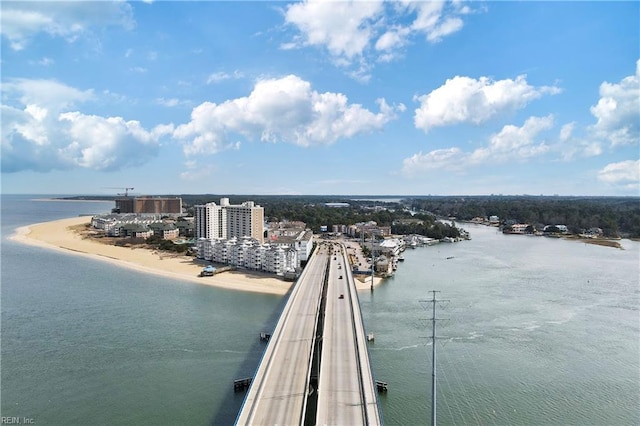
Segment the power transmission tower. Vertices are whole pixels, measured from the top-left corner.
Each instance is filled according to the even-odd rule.
[[[447,302],[450,300],[436,299],[436,294],[441,291],[431,290],[432,296],[431,300],[421,300],[421,302],[432,303],[432,316],[430,319],[432,323],[432,332],[431,336],[432,342],[432,363],[431,367],[432,372],[431,393],[431,425],[436,426],[437,421],[436,402],[436,338],[439,338],[436,334],[436,321],[443,320],[436,317],[436,302]]]

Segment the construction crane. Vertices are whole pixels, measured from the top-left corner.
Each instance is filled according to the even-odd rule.
[[[135,189],[132,187],[105,187],[105,189],[120,189],[120,190],[124,189],[125,192],[123,193],[117,193],[118,196],[123,196],[128,197],[129,191]]]
[[[135,188],[131,187],[125,187],[125,192],[123,194],[121,193],[117,195],[125,195],[123,196],[128,197],[128,194],[129,190],[133,190]]]

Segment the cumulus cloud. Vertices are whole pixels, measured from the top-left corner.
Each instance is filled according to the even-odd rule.
[[[533,87],[526,80],[526,76],[522,75],[513,80],[509,79],[494,81],[487,77],[476,79],[464,76],[458,76],[447,80],[445,84],[425,95],[418,96],[414,99],[420,102],[420,107],[415,110],[414,121],[415,127],[426,132],[435,127],[444,126],[466,122],[476,124],[484,122],[497,115],[514,111],[522,108],[534,99],[538,99],[545,94],[556,94],[560,92],[560,88],[553,86]]]
[[[466,152],[457,147],[433,150],[426,153],[420,152],[403,160],[402,175],[411,176],[434,170],[444,170],[455,171],[486,164],[493,164],[510,161],[526,161],[531,158],[539,156],[549,152],[550,146],[543,141],[539,141],[540,135],[554,126],[553,115],[543,117],[529,117],[522,126],[507,125],[503,127],[501,131],[490,136],[487,144],[470,152]]]
[[[590,108],[590,112],[598,121],[589,129],[596,139],[608,141],[612,147],[624,145],[638,144],[640,140],[640,59],[636,63],[636,74],[624,78],[618,83],[603,82],[600,87],[600,98],[597,104]]]
[[[21,50],[25,48],[29,40],[39,33],[45,33],[51,36],[61,37],[70,42],[74,42],[80,36],[89,32],[92,27],[120,26],[131,29],[134,25],[132,6],[125,2],[4,2],[2,8],[0,33],[9,40],[11,48],[15,50]]]
[[[322,144],[330,144],[341,138],[348,138],[358,134],[382,129],[383,125],[396,117],[396,112],[404,109],[404,105],[390,106],[382,99],[378,100],[379,112],[374,113],[357,104],[349,104],[345,94],[328,92],[322,93],[312,90],[310,83],[292,75],[277,79],[267,79],[258,81],[249,96],[228,100],[220,104],[206,102],[193,109],[190,122],[177,127],[173,134],[174,138],[183,141],[185,153],[189,155],[201,153],[215,153],[238,145],[234,138],[240,138],[274,143],[285,142],[303,146]]]
[[[172,128],[159,127],[150,131],[145,130],[138,121],[126,121],[120,117],[104,117],[92,115],[87,115],[77,112],[69,112],[60,114],[58,119],[61,124],[61,133],[65,135],[65,145],[56,147],[59,158],[66,163],[83,168],[99,170],[115,170],[122,167],[142,164],[157,153],[158,145],[157,140],[161,135],[172,132]]]
[[[598,172],[598,179],[603,182],[613,185],[636,191],[640,189],[640,160],[629,160],[615,163],[610,163]]]
[[[24,170],[47,171],[56,169],[85,168],[100,170],[114,170],[144,162],[157,153],[160,137],[173,132],[173,125],[159,126],[151,130],[145,130],[138,121],[127,121],[120,117],[105,117],[84,114],[75,110],[78,105],[93,99],[93,90],[82,91],[55,81],[19,79],[9,81],[3,86],[2,123],[1,132],[2,172],[16,172]]]
[[[373,25],[375,21],[383,12],[383,2],[380,0],[363,2],[353,1],[330,2],[317,0],[311,0],[298,3],[290,4],[287,8],[285,16],[286,23],[296,26],[302,34],[294,41],[301,46],[321,46],[326,48],[332,56],[349,60],[362,53],[369,43],[373,35]]]
[[[367,74],[374,62],[389,62],[401,55],[399,49],[409,44],[412,40],[421,36],[429,43],[438,43],[445,37],[462,29],[464,24],[461,16],[470,13],[470,8],[457,1],[449,2],[391,0],[360,1],[354,0],[337,2],[317,0],[308,0],[288,5],[285,12],[285,22],[295,28],[297,32],[292,41],[281,44],[281,48],[290,49],[310,46],[326,49],[335,64],[344,67],[357,67],[347,73],[361,80],[367,80]]]
[[[553,116],[550,115],[546,117],[531,117],[526,120],[523,126],[519,127],[512,125],[507,125],[499,132],[490,137],[488,146],[476,149],[470,156],[471,161],[477,163],[483,162],[488,159],[495,161],[505,161],[513,159],[522,160],[543,154],[549,150],[549,146],[544,143],[536,143],[536,139],[540,133],[553,127],[554,123]]]

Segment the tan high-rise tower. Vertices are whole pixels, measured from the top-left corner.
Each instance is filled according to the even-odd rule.
[[[263,207],[257,205],[252,201],[248,201],[238,205],[231,205],[228,198],[222,198],[219,206],[212,202],[204,205],[197,205],[194,210],[195,222],[196,238],[216,238],[227,239],[235,237],[239,238],[248,236],[257,240],[262,244],[264,241],[264,211]]]

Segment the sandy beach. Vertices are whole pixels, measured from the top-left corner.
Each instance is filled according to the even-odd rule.
[[[157,252],[149,249],[121,247],[102,243],[83,237],[71,228],[90,223],[90,216],[83,216],[35,224],[18,228],[15,234],[8,238],[14,241],[50,249],[58,250],[107,262],[119,267],[129,268],[141,272],[154,274],[200,284],[235,290],[282,295],[286,294],[292,284],[269,274],[240,271],[227,271],[211,277],[198,277],[203,265],[196,262],[193,257]],[[358,289],[369,289],[370,279],[365,283],[356,280]],[[376,278],[374,285],[379,284],[381,280]]]
[[[84,238],[70,228],[75,226],[89,223],[90,217],[84,216],[36,224],[18,228],[14,234],[9,239],[27,244],[63,251],[111,263],[116,266],[129,268],[141,272],[155,274],[165,277],[194,282],[200,284],[235,290],[283,295],[289,290],[292,283],[267,274],[253,273],[238,271],[228,271],[212,277],[198,277],[203,266],[194,261],[192,257],[155,252],[149,249],[120,247],[101,243]]]

